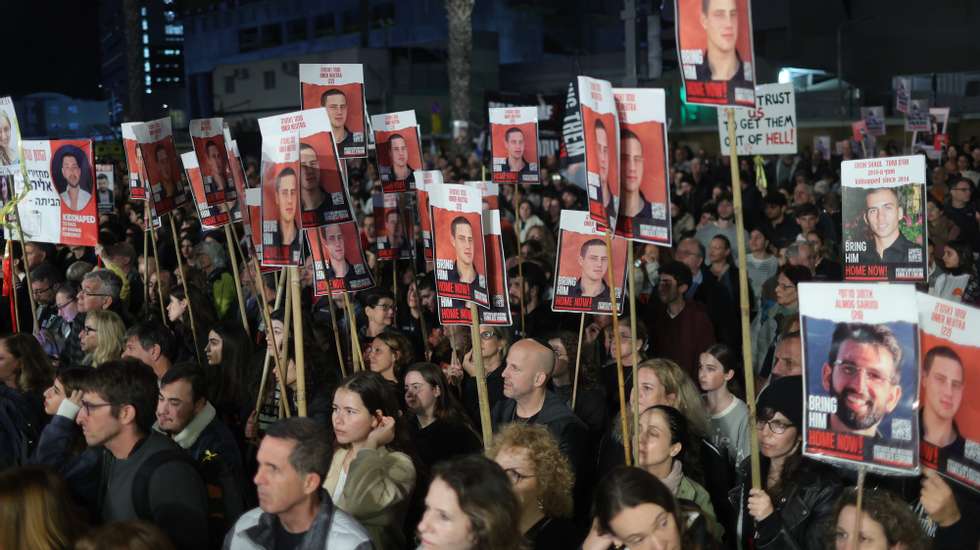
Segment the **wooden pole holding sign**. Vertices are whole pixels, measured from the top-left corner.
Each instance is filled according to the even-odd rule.
[[[519,184],[516,184],[514,188],[513,201],[514,199],[515,229],[517,245],[517,250],[516,254],[518,266],[518,278],[520,279],[519,290],[521,329],[522,338],[527,336],[525,322],[525,297],[524,293],[525,283],[523,275],[523,259],[521,255],[521,227],[519,209]]]
[[[263,295],[260,300],[264,306],[261,309],[264,314],[264,320],[267,332],[273,342],[273,346],[267,347],[259,389],[257,402],[255,408],[256,412],[260,409],[264,398],[270,359],[274,359],[276,366],[278,372],[282,372],[279,354],[275,351],[278,346],[275,335],[271,327],[271,317],[264,299],[264,285],[263,287]],[[285,279],[280,279],[280,283],[277,287],[277,291],[274,306],[277,310],[281,305],[284,289]],[[265,284],[260,278],[259,284]],[[258,270],[258,263],[256,262],[256,269]]]
[[[736,144],[735,113],[734,108],[727,108],[728,131],[733,201],[736,223],[736,235],[738,255],[739,281],[739,293],[742,339],[743,368],[745,388],[750,419],[756,418],[755,384],[751,345],[748,280],[746,260],[747,250],[745,241],[744,218],[742,203],[742,194]],[[752,488],[762,488],[761,481],[758,434],[755,422],[749,422],[750,444],[750,459]]]
[[[859,550],[861,537],[860,532],[862,516],[863,492],[867,467],[861,464],[858,471],[858,476],[856,490],[856,499],[853,535],[848,545],[851,550]]]
[[[226,237],[229,262],[232,268],[239,307],[239,312],[241,316],[241,321],[246,334],[250,336],[250,333],[246,311],[243,290],[241,285],[238,264],[235,252],[234,240],[236,240],[231,227],[232,223],[230,221],[225,227],[225,233]]]
[[[633,242],[629,242],[627,247],[628,253],[627,261],[628,269],[629,299],[631,330],[632,391],[632,414],[634,443],[635,463],[639,463],[638,451],[639,441],[639,407],[638,374],[637,335],[636,327],[637,323],[636,314],[634,260]]]
[[[199,363],[201,363],[201,350],[198,341],[191,297],[188,291],[188,287],[185,274],[183,268],[183,261],[181,257],[179,240],[175,222],[173,216],[169,216],[170,224],[175,248],[177,252],[178,267],[181,277],[181,282],[187,302],[188,313],[190,322],[196,357]]]
[[[307,410],[304,343],[304,336],[303,332],[300,276],[298,267],[291,265],[288,269],[290,279],[292,315],[294,338],[294,358],[296,373],[296,401],[298,416],[307,417]]]
[[[485,449],[489,449],[492,442],[492,430],[486,381],[486,375],[481,352],[481,339],[478,306],[470,301],[471,322],[472,356],[477,372],[476,377],[478,398],[483,441]]]
[[[149,221],[149,234],[151,245],[153,250],[156,267],[156,273],[158,278],[157,289],[158,299],[161,315],[161,321],[165,327],[169,327],[168,317],[165,308],[161,277],[160,273],[161,269],[159,262],[159,256],[157,246],[157,240],[156,233],[153,227],[152,220]],[[147,280],[149,280],[150,275],[148,271],[146,273]]]
[[[327,282],[328,298],[328,307],[334,336],[336,353],[339,361],[339,365],[343,378],[346,378],[347,374],[339,332],[339,327],[337,321],[335,309],[335,305],[333,297],[333,293],[329,281]]]
[[[347,292],[343,294],[352,341],[352,361],[354,364],[354,371],[365,370],[365,366],[360,344],[359,337],[357,330],[356,317]]]
[[[582,344],[586,314],[583,312],[581,315],[576,348],[576,356],[573,383],[571,407],[574,412],[577,397],[578,381],[579,381]]]
[[[632,466],[631,442],[628,418],[628,412],[625,395],[625,383],[621,358],[618,351],[621,347],[621,341],[619,331],[619,313],[617,309],[618,302],[615,290],[614,279],[612,241],[612,230],[610,227],[605,234],[606,249],[609,260],[607,270],[608,283],[610,293],[615,349],[616,368],[620,408],[620,415],[624,449],[625,465]]]
[[[148,199],[145,203],[144,215],[143,264],[144,269],[143,282],[143,303],[147,313],[149,313],[149,284],[150,274],[148,257],[150,236],[149,234],[152,230],[152,222]],[[159,274],[158,276],[158,287],[159,285]]]

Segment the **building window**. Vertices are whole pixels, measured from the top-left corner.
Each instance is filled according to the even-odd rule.
[[[268,48],[282,45],[283,41],[282,32],[282,27],[280,24],[262,25],[261,32],[261,48]]]
[[[276,73],[272,70],[264,71],[263,75],[264,81],[264,89],[269,90],[276,88]]]
[[[235,93],[235,78],[232,76],[226,76],[224,79],[224,90],[226,94],[231,94]]]
[[[182,24],[169,24],[164,27],[165,34],[171,36],[183,36],[184,29]]]
[[[336,22],[333,14],[325,14],[314,17],[314,37],[318,38],[336,35]]]
[[[342,21],[342,31],[344,34],[348,34],[360,32],[361,24],[359,13],[351,10],[343,12]]]
[[[394,24],[395,11],[394,4],[390,3],[375,5],[371,9],[371,28],[376,29],[393,26]]]
[[[307,25],[305,19],[295,19],[286,23],[286,41],[291,43],[306,40],[307,38]]]
[[[259,29],[255,27],[247,28],[239,30],[239,48],[240,52],[246,52],[255,50],[259,48]]]

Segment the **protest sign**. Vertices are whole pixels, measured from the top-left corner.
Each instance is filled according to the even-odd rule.
[[[349,292],[358,291],[373,287],[375,283],[362,248],[358,229],[356,223],[352,221],[339,224],[333,224],[306,231],[309,242],[314,271],[314,295],[323,296],[339,292]]]
[[[920,155],[844,161],[842,167],[843,230],[845,274],[846,280],[924,282],[926,273],[925,172],[925,159]]]
[[[863,142],[865,138],[869,135],[867,126],[865,120],[861,120],[851,123],[852,135],[852,139],[859,144]]]
[[[921,368],[920,418],[922,431],[920,446],[920,459],[923,466],[934,469],[946,476],[974,490],[980,490],[980,402],[975,389],[980,382],[980,332],[976,329],[980,321],[980,310],[955,302],[919,293],[917,298],[922,359]]]
[[[146,180],[142,157],[138,145],[134,131],[135,126],[143,123],[137,122],[121,123],[121,132],[127,168],[128,176],[129,198],[132,200],[142,200],[146,199]]]
[[[564,115],[562,121],[561,145],[559,151],[561,174],[570,183],[586,192],[587,188],[585,173],[585,133],[582,118],[582,113],[578,97],[578,80],[571,80],[568,85],[566,95]]]
[[[376,192],[372,198],[373,210],[376,232],[376,239],[375,243],[379,260],[412,259],[412,243],[406,235],[406,229],[402,216],[402,210],[400,202],[401,195],[397,193],[390,193]]]
[[[484,211],[489,210],[494,210],[499,209],[499,186],[494,183],[486,181],[465,181],[464,185],[473,187],[479,190]]]
[[[417,199],[419,225],[422,238],[424,260],[428,261],[432,261],[432,230],[429,207],[428,190],[431,186],[443,184],[443,176],[442,172],[438,170],[424,171],[415,171],[414,175],[416,186],[416,195]]]
[[[209,206],[215,206],[228,200],[227,194],[234,191],[223,129],[223,118],[211,118],[209,119],[195,119],[190,121],[189,130],[203,181],[206,201]]]
[[[248,188],[244,168],[238,148],[237,143],[232,137],[229,130],[226,125],[224,129],[226,147],[232,176],[232,180],[235,190],[237,200],[229,204],[229,208],[233,222],[244,221],[244,226],[248,226],[248,210],[245,204],[245,195]]]
[[[512,322],[501,230],[499,210],[483,210],[483,230],[486,254],[488,289],[490,301],[488,309],[478,308],[480,324],[491,325],[510,326]],[[456,324],[469,325],[472,321],[472,313],[466,302],[456,299],[439,297],[439,322],[444,325]]]
[[[885,135],[886,130],[884,110],[884,106],[872,106],[870,107],[862,107],[860,111],[861,113],[861,118],[865,123],[868,132],[875,137]]]
[[[491,148],[492,181],[496,183],[540,183],[538,147],[538,130],[537,107],[516,107],[512,108],[489,108]]]
[[[350,197],[330,131],[331,122],[323,109],[317,108],[258,119],[259,127],[264,139],[272,139],[277,135],[298,132],[300,143],[299,157],[301,170],[300,195],[303,228],[313,228],[332,223],[340,223],[354,220]]]
[[[930,132],[932,129],[930,123],[929,115],[928,100],[910,100],[908,110],[905,121],[905,131],[910,132],[915,131]]]
[[[371,121],[375,135],[378,170],[384,193],[400,193],[412,188],[414,180],[414,171],[422,168],[420,135],[413,110],[371,116]]]
[[[329,130],[332,134],[338,156],[344,158],[367,157],[366,102],[364,88],[363,66],[359,64],[300,64],[299,71],[303,110],[321,109],[329,119]]]
[[[665,92],[661,89],[613,89],[620,127],[621,190],[616,235],[653,244],[670,246],[672,224],[670,215],[668,157],[665,103]]]
[[[613,278],[615,282],[615,294],[618,301],[617,311],[623,311],[626,270],[626,258],[629,241],[621,238],[612,238],[612,258],[610,259],[604,239],[604,233],[585,211],[563,210],[561,214],[558,248],[558,255],[556,259],[554,297],[552,307],[554,311],[612,314],[611,294],[607,282],[608,262],[613,261]]]
[[[916,299],[913,285],[873,285],[858,283],[801,283],[798,288],[803,355],[804,399],[803,451],[805,455],[821,460],[859,465],[884,473],[911,475],[919,471],[918,387],[919,345],[917,310],[909,306]]]
[[[18,218],[26,240],[75,246],[96,246],[98,239],[97,212],[97,200],[93,200],[95,181],[92,141],[88,140],[22,140],[23,161],[28,174],[30,190],[17,205]],[[19,195],[23,191],[24,183],[22,178],[14,177],[13,196]],[[17,227],[7,233],[16,238]]]
[[[813,141],[813,150],[819,153],[822,159],[828,161],[831,159],[831,147],[832,141],[830,136],[824,135],[814,136]]]
[[[754,48],[753,44],[750,0],[674,0],[676,42],[684,89],[686,93],[686,102],[715,105],[755,106]]]
[[[619,207],[619,185],[620,167],[619,144],[619,123],[611,84],[607,81],[578,76],[579,101],[584,129],[586,176],[589,212],[592,218],[599,226],[614,229]]]
[[[142,158],[144,171],[157,217],[162,216],[183,205],[190,199],[180,176],[180,170],[169,117],[135,125],[133,129]]]
[[[97,208],[99,213],[106,212],[110,212],[114,210],[115,191],[114,168],[113,164],[95,164],[96,182]]]
[[[211,206],[207,203],[203,179],[196,155],[192,152],[182,153],[181,158],[201,223],[203,227],[218,228],[228,224],[230,220],[230,214],[224,203]]]
[[[735,109],[736,131],[736,151],[740,155],[781,154],[796,154],[798,150],[797,143],[795,93],[792,83],[785,84],[759,84],[755,90],[755,109]],[[719,137],[722,155],[729,155],[729,137],[727,117],[718,116]]]
[[[300,220],[299,182],[301,171],[299,161],[300,139],[298,131],[283,133],[276,133],[271,136],[263,136],[262,147],[262,194],[261,198],[262,240],[262,264],[270,266],[295,266],[302,265],[302,244],[303,238]]]
[[[865,120],[859,120],[851,124],[852,136],[855,146],[859,148],[863,158],[870,158],[875,156],[874,154],[876,143],[874,136],[870,134]]]
[[[261,211],[262,193],[262,188],[246,188],[245,199],[247,213],[247,221],[248,229],[243,230],[249,237],[253,249],[260,264],[260,269],[262,273],[280,271],[278,267],[262,265],[262,215]]]
[[[0,97],[0,198],[3,202],[7,201],[14,186],[14,180],[22,178],[20,171],[20,133],[15,109],[11,96]]]
[[[429,199],[433,232],[436,290],[438,298],[449,298],[471,302],[483,307],[489,306],[486,254],[484,248],[481,195],[477,189],[463,185],[454,184],[434,185],[429,190]]]
[[[929,110],[929,129],[926,131],[916,131],[913,136],[913,145],[912,149],[913,153],[922,153],[932,160],[940,160],[944,150],[949,141],[947,128],[950,112],[950,107],[931,107]]]
[[[909,109],[909,104],[911,100],[911,79],[906,77],[894,77],[892,82],[895,95],[895,110],[902,113],[907,113]]]

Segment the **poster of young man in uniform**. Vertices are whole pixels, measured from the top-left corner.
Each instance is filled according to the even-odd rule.
[[[202,227],[218,228],[228,224],[230,220],[230,214],[225,203],[210,206],[207,202],[203,178],[196,156],[193,152],[182,153],[181,158],[193,197],[197,212],[201,221]]]
[[[412,188],[414,181],[414,171],[422,168],[420,136],[414,111],[404,111],[371,116],[371,121],[375,136],[378,170],[384,193],[400,193]]]
[[[31,189],[17,206],[18,213],[25,240],[77,246],[95,246],[98,240],[97,207],[92,141],[88,140],[23,140],[23,161],[27,170]],[[15,176],[13,194],[18,195],[23,191],[24,183],[22,178]],[[16,238],[16,228],[7,228],[11,238]]]
[[[919,360],[918,313],[914,307],[915,290],[913,285],[873,285],[857,283],[800,283],[799,298],[804,368],[804,414],[803,450],[805,455],[821,460],[863,464],[875,470],[910,475],[918,473],[919,455],[918,402]]]
[[[489,108],[489,114],[491,141],[491,151],[492,181],[499,184],[506,183],[540,183],[538,148],[538,130],[537,107],[515,107],[511,108]]]
[[[667,146],[665,92],[661,89],[613,89],[619,117],[621,184],[619,211],[617,220],[616,235],[639,241],[666,246],[671,246],[671,224],[669,196],[669,175],[667,167]]]
[[[143,123],[137,122],[127,122],[121,124],[121,132],[127,168],[128,176],[129,198],[132,200],[146,200],[146,191],[145,174],[142,157],[139,150],[138,143],[134,131],[134,127]]]
[[[115,190],[114,179],[114,166],[111,164],[95,164],[96,182],[96,187],[97,209],[99,213],[114,211]]]
[[[928,101],[923,99],[910,100],[908,110],[905,121],[905,132],[912,132],[921,131],[924,132],[930,132],[932,128],[930,123]]]
[[[228,195],[234,191],[223,130],[223,118],[211,118],[209,119],[195,119],[190,121],[189,129],[195,154],[202,174],[206,199],[209,206],[215,206],[231,199]]]
[[[846,161],[842,163],[843,230],[845,273],[846,280],[920,282],[925,281],[927,271],[925,207],[925,158],[919,155]]]
[[[906,77],[893,77],[893,87],[895,94],[895,110],[902,113],[907,113],[909,109],[909,104],[911,100],[911,79]]]
[[[372,288],[375,284],[361,245],[358,227],[354,221],[337,224],[333,224],[306,231],[313,261],[314,275],[314,295],[319,296],[340,292],[352,292]]]
[[[558,248],[559,252],[556,259],[554,295],[552,309],[556,311],[612,314],[611,294],[608,284],[608,264],[613,261],[613,279],[615,283],[615,294],[618,300],[617,311],[623,312],[628,239],[612,238],[612,259],[608,255],[604,234],[586,212],[563,210],[561,214]]]
[[[303,110],[321,109],[328,118],[330,128],[339,158],[367,157],[366,102],[364,92],[363,66],[359,64],[300,64],[299,69]]]
[[[955,302],[919,293],[917,298],[922,359],[921,367],[920,420],[921,426],[920,459],[923,466],[930,468],[974,490],[980,489],[980,400],[974,399],[976,392],[969,392],[980,381],[980,333],[976,328],[980,320],[980,310]]]
[[[464,185],[446,184],[429,188],[429,198],[434,240],[434,259],[437,297],[469,301],[483,307],[489,307],[486,253],[484,247],[482,212],[482,199],[478,190]]]
[[[300,186],[301,170],[299,161],[300,139],[298,132],[263,134],[262,147],[262,264],[270,266],[302,265],[302,252],[303,234],[300,223]]]
[[[419,170],[414,173],[416,188],[417,212],[423,247],[423,256],[426,261],[431,261],[433,257],[432,230],[429,205],[428,190],[431,186],[443,185],[443,175],[441,171],[437,170],[425,171]]]
[[[324,110],[317,108],[259,119],[260,130],[263,135],[284,134],[290,132],[298,132],[300,139],[299,157],[301,170],[300,185],[300,198],[303,228],[313,228],[332,223],[340,223],[354,220],[350,197],[330,131],[330,122]]]
[[[861,119],[865,122],[867,130],[871,135],[876,137],[885,135],[886,129],[884,110],[884,106],[872,106],[870,107],[860,107]]]
[[[483,229],[486,254],[488,287],[490,302],[488,309],[478,308],[480,324],[508,326],[512,325],[512,320],[508,292],[508,281],[506,276],[505,261],[501,234],[499,210],[483,210]],[[470,308],[461,300],[449,298],[439,298],[439,318],[441,324],[471,324],[472,318]]]
[[[157,216],[162,216],[183,205],[190,199],[181,179],[176,149],[172,135],[171,122],[169,116],[134,126],[133,131],[139,147],[144,169]]]
[[[614,229],[619,208],[619,178],[620,174],[619,137],[619,122],[611,84],[607,81],[578,76],[579,101],[584,132],[587,188],[589,212],[591,216],[601,227]]]
[[[716,105],[755,106],[754,48],[753,43],[750,0],[674,0],[677,49],[686,98],[686,102]]]

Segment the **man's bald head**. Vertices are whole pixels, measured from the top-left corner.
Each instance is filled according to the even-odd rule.
[[[539,392],[543,393],[554,368],[556,356],[553,350],[545,344],[533,339],[522,339],[511,346],[506,359],[506,367],[502,375],[504,379],[504,393],[506,397],[518,400]]]

